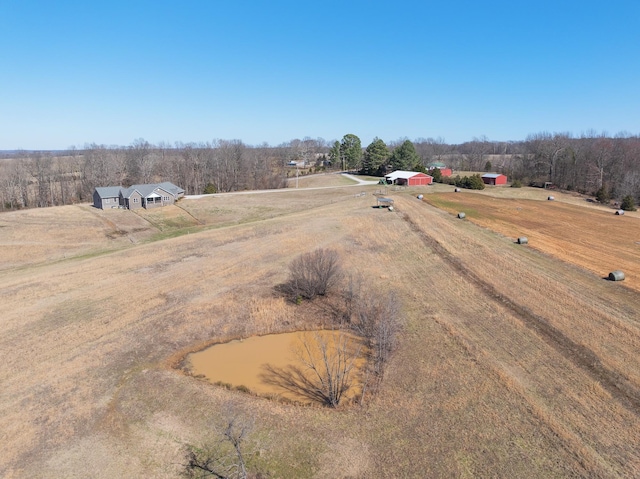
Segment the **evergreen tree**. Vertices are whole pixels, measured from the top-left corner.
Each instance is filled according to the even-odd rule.
[[[427,170],[423,164],[422,161],[418,161],[412,168],[412,171],[425,173],[426,175],[427,171]]]
[[[396,170],[408,170],[420,162],[420,159],[411,140],[405,140],[401,145],[394,150],[390,158],[390,165]]]
[[[389,151],[387,146],[384,141],[376,137],[371,144],[368,145],[365,151],[363,161],[362,174],[374,175],[379,173],[383,165],[385,165],[389,157]]]
[[[340,168],[342,168],[341,155],[340,151],[341,147],[341,145],[339,141],[335,141],[335,142],[331,149],[329,153],[329,158],[331,162],[332,166]]]
[[[434,168],[428,172],[433,177],[433,181],[437,183],[441,183],[443,182],[443,178],[441,170],[438,168]]]
[[[632,195],[628,195],[623,198],[621,205],[621,209],[627,211],[636,211],[637,208],[635,206],[635,201]]]
[[[479,174],[473,174],[475,175],[468,176],[460,179],[459,185],[457,181],[455,186],[460,186],[467,189],[481,190],[485,188],[484,182]],[[455,177],[458,178],[460,177]]]
[[[344,136],[340,145],[340,153],[343,163],[342,167],[346,169],[360,169],[362,160],[362,150],[360,138],[353,134],[348,134]]]
[[[604,204],[609,202],[610,198],[610,195],[606,187],[603,185],[596,193],[596,200],[599,202]]]

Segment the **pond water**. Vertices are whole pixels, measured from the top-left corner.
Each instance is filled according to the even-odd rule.
[[[327,368],[334,371],[351,367],[349,382],[353,384],[344,397],[358,397],[361,389],[361,372],[365,362],[361,338],[344,332],[323,330],[257,336],[214,345],[202,351],[190,354],[187,358],[187,367],[194,376],[202,375],[213,383],[224,383],[236,387],[243,387],[256,394],[264,396],[278,396],[301,403],[319,402],[318,398],[296,385],[304,385],[307,380],[316,381],[315,373],[309,366],[315,366],[320,374],[327,375]]]

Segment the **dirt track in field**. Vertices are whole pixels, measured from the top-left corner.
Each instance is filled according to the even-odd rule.
[[[469,269],[433,237],[419,227],[408,215],[405,219],[411,227],[422,239],[427,247],[431,248],[447,263],[455,270],[491,298],[510,310],[522,320],[523,324],[537,333],[546,342],[568,360],[571,361],[598,381],[610,394],[633,413],[640,414],[640,390],[636,385],[632,384],[621,374],[604,366],[596,354],[585,346],[574,341],[552,325],[544,318],[532,313],[530,309],[507,297],[501,293],[491,284],[481,278]]]
[[[640,469],[638,391],[640,387],[640,296],[630,282],[614,283],[571,260],[558,246],[563,262],[540,246],[565,230],[555,222],[578,218],[575,236],[601,217],[585,208],[516,199],[511,203],[548,228],[537,238],[509,221],[509,205],[500,219],[489,208],[507,200],[463,194],[469,222],[416,199],[412,192],[389,192],[395,200],[396,212],[373,208],[375,187],[364,187],[368,196],[329,190],[204,198],[180,204],[186,213],[155,211],[147,217],[77,208],[0,215],[0,240],[18,249],[0,249],[0,254],[0,401],[0,478],[72,477],[178,477],[184,445],[210,442],[229,405],[255,422],[259,457],[252,460],[273,477],[638,477]],[[275,295],[273,286],[284,280],[291,259],[321,246],[337,249],[348,272],[361,275],[368,287],[399,292],[407,325],[379,392],[362,407],[336,412],[288,406],[210,385],[171,369],[172,360],[217,338],[243,337],[306,328],[321,308],[300,308]],[[634,249],[589,240],[582,245],[586,256],[623,257]],[[183,236],[139,244],[108,232],[123,231],[145,238],[202,223]],[[84,241],[80,246],[60,240],[73,232],[48,229],[57,216]],[[515,236],[529,236],[530,247],[513,244]],[[20,241],[30,236],[38,239],[28,246]],[[22,265],[9,255],[20,250]],[[497,235],[488,225],[506,228]],[[633,264],[626,268],[630,280],[634,275]],[[448,211],[462,209],[454,202]]]

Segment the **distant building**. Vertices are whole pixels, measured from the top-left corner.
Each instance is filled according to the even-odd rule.
[[[93,195],[94,207],[102,209],[115,208],[121,208],[132,209],[143,208],[148,209],[173,204],[180,198],[184,196],[185,190],[169,182],[162,182],[164,183],[133,185],[129,188],[125,188],[120,186],[96,187]]]
[[[444,177],[448,177],[452,175],[452,169],[447,167],[446,164],[439,162],[433,162],[428,165],[427,168],[428,171],[431,172],[435,169],[436,169],[440,170],[441,176]]]
[[[397,170],[389,174],[385,175],[385,179],[388,184],[392,184],[410,186],[428,185],[433,183],[433,177],[426,174],[425,173],[409,171]]]
[[[482,175],[483,184],[492,185],[505,185],[507,182],[507,176],[502,174],[493,173],[489,173]]]

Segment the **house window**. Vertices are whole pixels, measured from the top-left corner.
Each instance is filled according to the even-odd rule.
[[[169,201],[169,197],[168,196],[164,196],[163,199],[165,201]]]
[[[133,203],[138,203],[138,198],[133,198]]]

